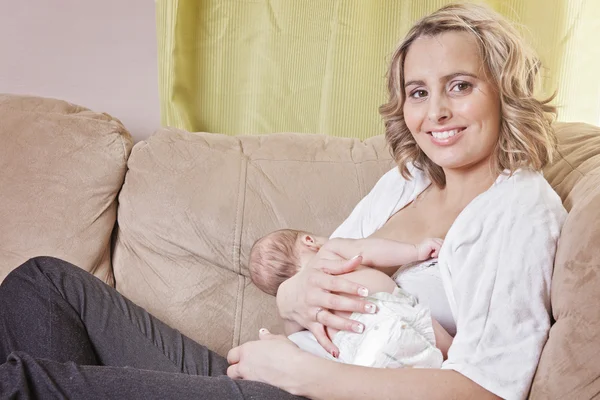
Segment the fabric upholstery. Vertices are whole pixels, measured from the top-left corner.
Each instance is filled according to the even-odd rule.
[[[116,219],[116,197],[124,179],[126,163],[132,144],[130,136],[120,122],[111,117],[59,100],[0,94],[0,212],[0,282],[13,269],[31,257],[42,255],[54,256],[78,265],[108,283],[113,281],[110,258],[111,236]]]
[[[222,354],[236,344],[256,338],[260,326],[281,332],[273,298],[261,292],[250,282],[246,265],[250,246],[262,235],[279,228],[294,227],[327,236],[346,217],[357,202],[392,165],[381,137],[363,143],[353,139],[332,138],[318,135],[282,134],[263,136],[230,137],[222,135],[190,133],[165,129],[135,146],[128,163],[129,169],[119,200],[119,227],[115,251],[114,265],[118,290],[172,326]]]
[[[559,160],[545,171],[545,175],[563,199],[566,208],[570,211],[562,231],[557,251],[551,293],[554,324],[551,329],[549,339],[544,348],[531,391],[531,399],[589,399],[600,395],[600,287],[600,128],[583,124],[559,124],[556,129],[560,139]]]

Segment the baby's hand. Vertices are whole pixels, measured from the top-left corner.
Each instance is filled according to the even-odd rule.
[[[424,240],[416,246],[417,250],[417,260],[421,261],[437,257],[443,242],[443,240],[438,238],[429,238]]]

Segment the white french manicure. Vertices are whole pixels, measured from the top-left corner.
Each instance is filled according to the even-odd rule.
[[[367,297],[369,293],[368,289],[364,287],[360,287],[358,290],[358,295],[363,297]]]
[[[363,333],[364,329],[364,325],[360,324],[353,324],[352,326],[352,330],[357,333]]]

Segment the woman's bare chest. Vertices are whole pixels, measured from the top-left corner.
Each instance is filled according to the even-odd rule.
[[[432,197],[425,197],[410,204],[396,213],[377,231],[371,236],[384,238],[416,244],[426,238],[444,238],[460,211],[443,209]]]

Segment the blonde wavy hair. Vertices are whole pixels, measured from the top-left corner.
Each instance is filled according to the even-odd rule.
[[[499,93],[501,108],[501,126],[495,152],[494,172],[499,174],[506,169],[512,172],[524,166],[539,171],[552,160],[556,145],[556,136],[551,125],[556,115],[556,108],[549,104],[554,98],[556,93],[546,99],[538,100],[533,94],[539,82],[541,64],[532,48],[527,45],[516,29],[502,16],[486,6],[471,4],[452,4],[444,7],[417,22],[394,52],[388,73],[389,101],[379,108],[385,123],[386,137],[392,155],[398,166],[403,177],[411,179],[407,164],[412,162],[414,166],[424,171],[437,186],[445,187],[445,176],[441,167],[435,164],[421,151],[405,123],[403,108],[405,99],[404,86],[405,81],[404,64],[407,53],[412,43],[421,36],[434,36],[451,31],[468,32],[475,36],[487,73]]]

